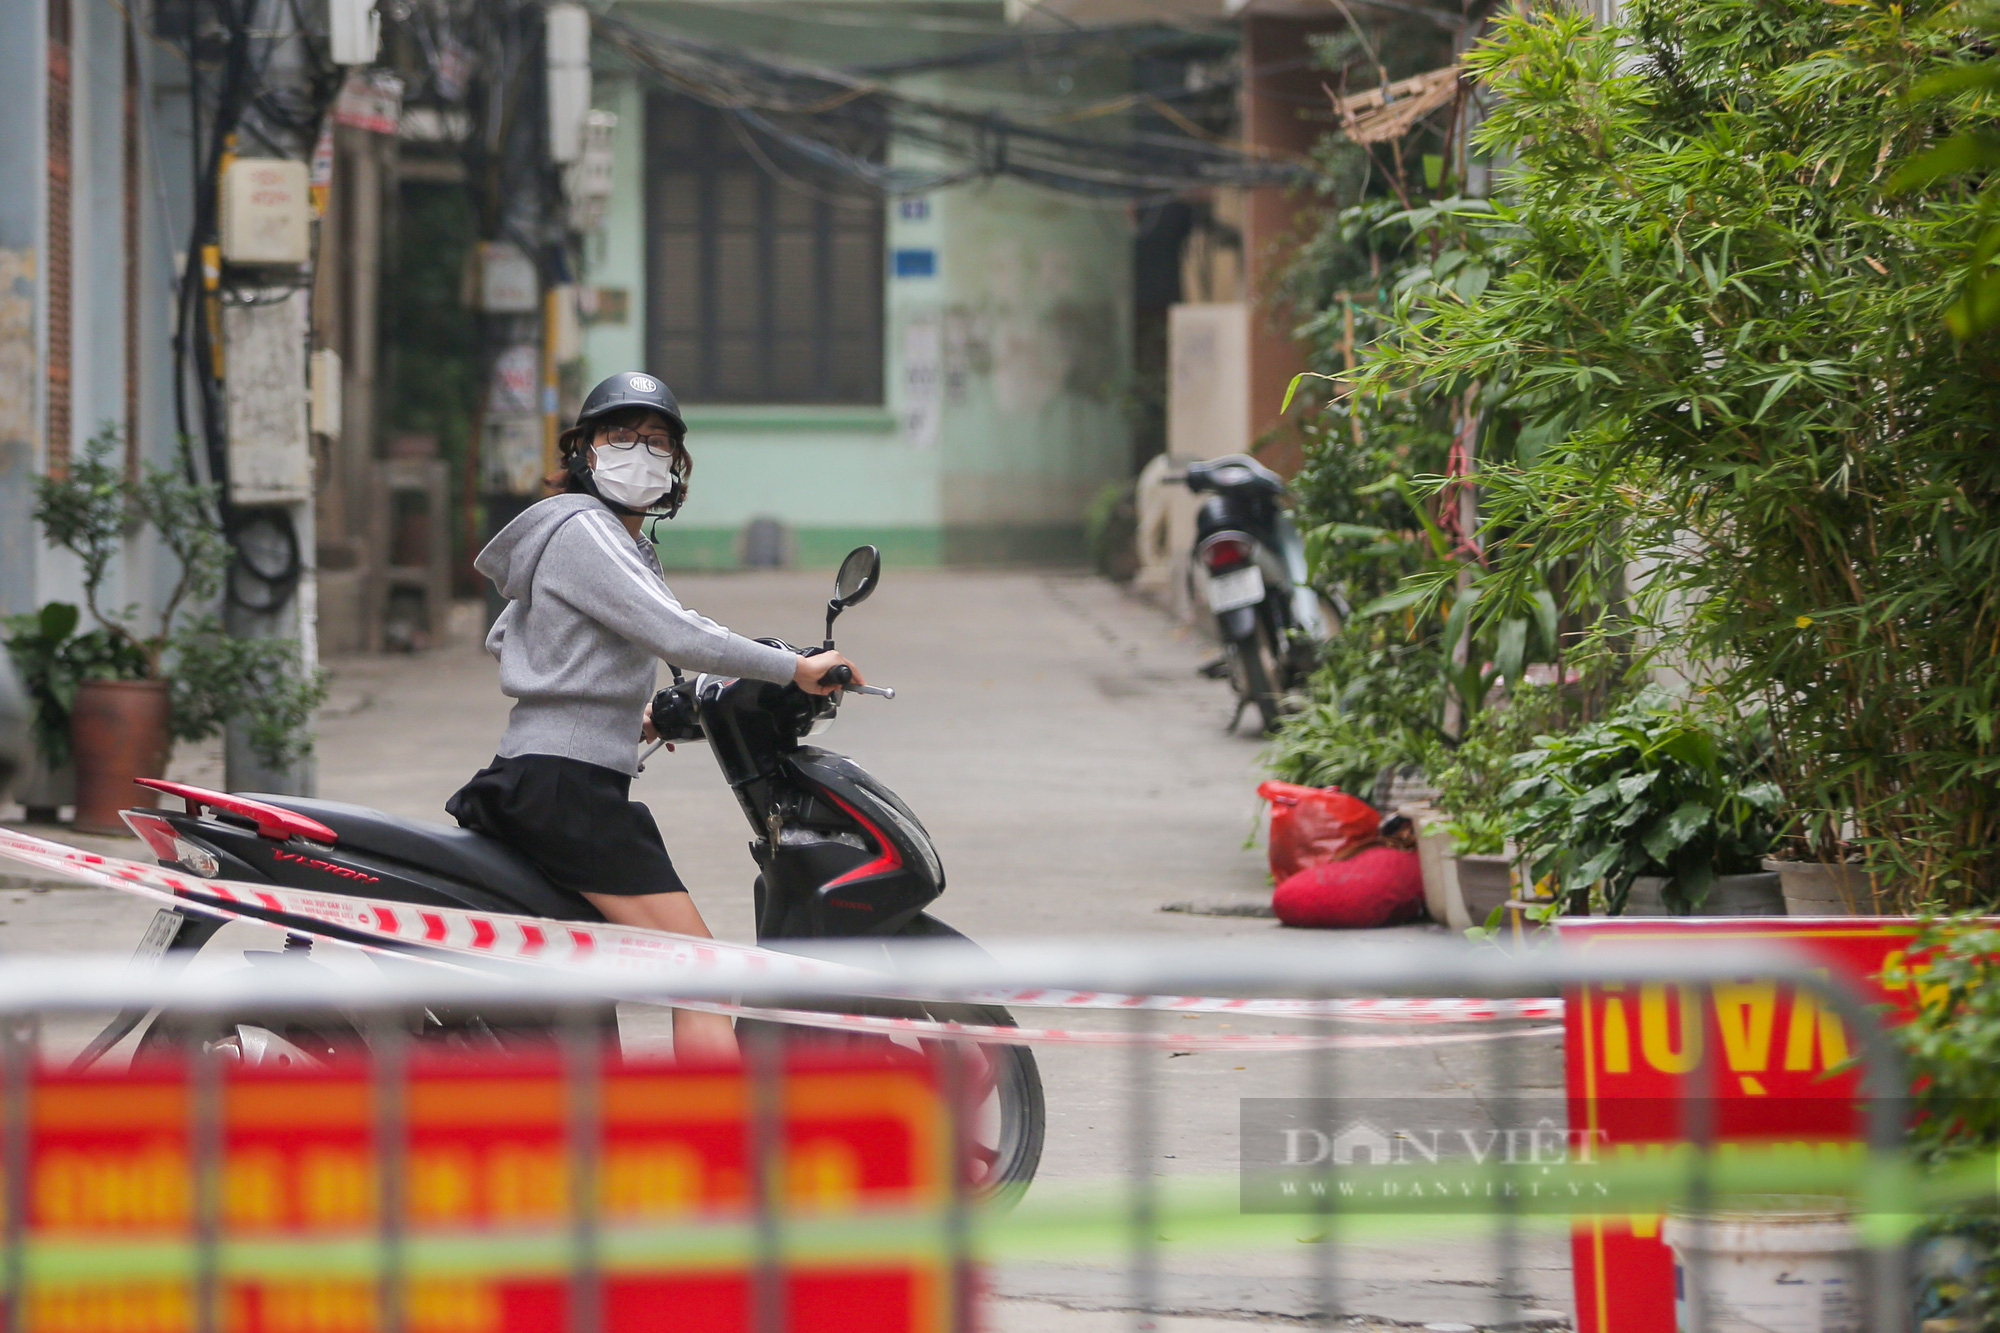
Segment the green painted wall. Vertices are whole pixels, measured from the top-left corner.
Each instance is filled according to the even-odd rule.
[[[687,405],[695,473],[683,517],[660,527],[659,551],[669,568],[720,568],[738,563],[741,531],[755,517],[774,517],[790,529],[795,563],[830,566],[857,541],[875,541],[895,563],[1078,562],[1084,555],[1082,515],[1103,484],[1129,471],[1129,430],[1120,404],[1130,348],[1130,231],[1124,210],[1003,181],[952,187],[906,207],[888,203],[888,250],[930,250],[937,264],[933,277],[885,277],[885,401],[880,409]],[[643,84],[606,68],[597,78],[597,105],[618,112],[616,188],[603,234],[589,242],[589,281],[630,291],[627,323],[594,326],[585,334],[586,380],[642,364],[644,339]],[[622,5],[622,12],[709,40],[742,41],[833,64],[914,54],[941,38],[893,25],[894,3],[879,0],[888,27],[795,22],[750,5],[664,3]],[[998,105],[1011,99],[1007,79],[933,75],[911,82],[911,92]],[[924,165],[900,144],[893,151],[898,164]]]

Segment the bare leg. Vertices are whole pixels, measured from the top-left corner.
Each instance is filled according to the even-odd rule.
[[[666,931],[703,938],[713,938],[688,892],[667,892],[641,895],[584,894],[612,923]],[[739,1052],[729,1017],[676,1008],[673,1014],[674,1051],[677,1059],[684,1057],[734,1059]]]

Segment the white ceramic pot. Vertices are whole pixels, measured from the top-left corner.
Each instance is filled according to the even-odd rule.
[[[1455,859],[1451,853],[1452,837],[1445,827],[1447,817],[1429,806],[1405,807],[1398,812],[1411,818],[1417,830],[1418,851],[1427,913],[1431,921],[1461,932],[1471,924],[1460,896]]]

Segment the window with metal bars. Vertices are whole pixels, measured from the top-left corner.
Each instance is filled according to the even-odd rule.
[[[883,203],[790,169],[773,144],[756,140],[726,113],[676,94],[653,93],[647,108],[647,364],[686,401],[699,404],[880,404],[883,400]],[[887,136],[863,127],[850,150],[880,159]]]

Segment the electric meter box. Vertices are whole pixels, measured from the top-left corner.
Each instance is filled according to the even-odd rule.
[[[307,163],[283,159],[239,158],[229,162],[222,174],[220,186],[220,248],[224,262],[241,265],[303,265],[309,261],[311,204]]]

